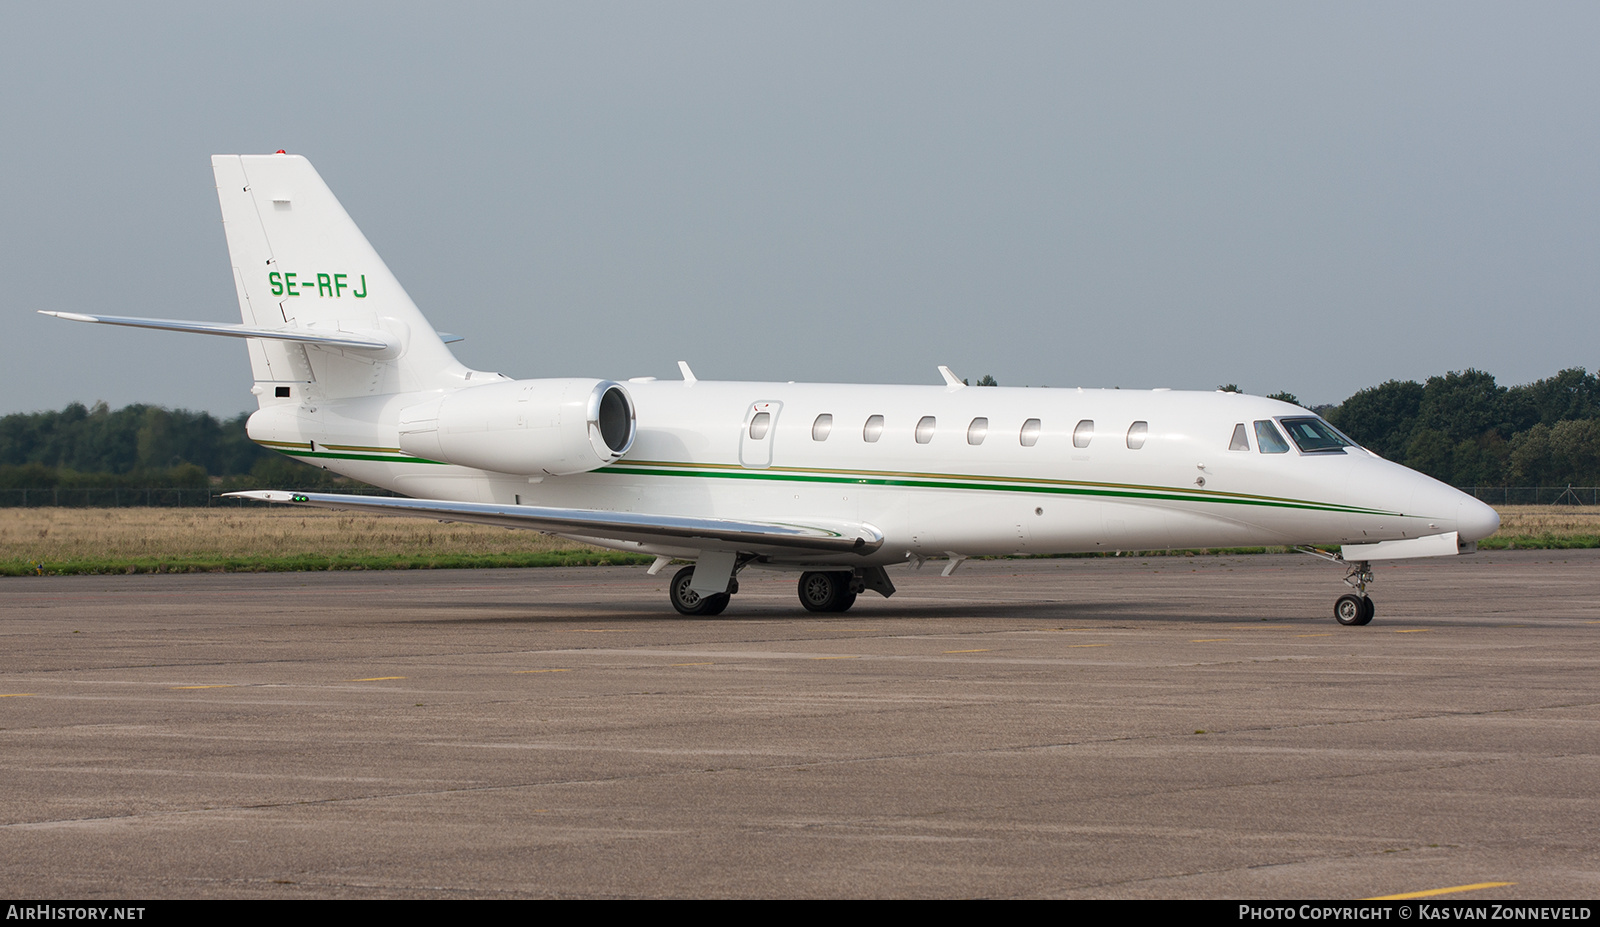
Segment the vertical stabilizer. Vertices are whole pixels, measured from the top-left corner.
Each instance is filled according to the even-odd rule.
[[[281,155],[216,155],[212,160],[243,323],[251,327],[382,333],[393,349],[378,353],[257,339],[248,342],[257,395],[264,405],[284,386],[310,398],[334,399],[462,385],[467,370],[457,361],[311,165],[301,156]]]

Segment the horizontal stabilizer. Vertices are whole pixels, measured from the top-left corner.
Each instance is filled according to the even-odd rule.
[[[353,333],[338,331],[323,331],[301,328],[268,329],[228,323],[95,315],[43,310],[37,310],[42,314],[68,320],[241,338],[257,338],[296,342],[333,347],[384,351],[395,347],[388,336],[378,332]]]
[[[455,502],[439,500],[274,491],[252,491],[225,494],[229,497],[380,514],[421,517],[643,543],[667,543],[685,546],[787,551],[850,552],[866,555],[878,550],[884,540],[881,531],[868,524],[802,524],[531,506]]]

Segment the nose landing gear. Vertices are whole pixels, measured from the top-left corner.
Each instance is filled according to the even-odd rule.
[[[1366,594],[1366,586],[1374,579],[1368,561],[1359,561],[1351,567],[1343,581],[1357,591],[1343,595],[1335,602],[1334,617],[1341,625],[1352,626],[1367,625],[1374,617],[1375,609],[1372,599]]]
[[[1352,564],[1341,557],[1315,548],[1297,547],[1299,551],[1332,562],[1348,565],[1348,570],[1343,582],[1356,591],[1339,596],[1334,606],[1334,618],[1340,624],[1346,626],[1362,626],[1371,622],[1376,611],[1372,598],[1367,593],[1367,585],[1373,581],[1373,575],[1368,561],[1359,561]]]

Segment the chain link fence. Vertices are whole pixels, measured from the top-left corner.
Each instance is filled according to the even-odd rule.
[[[1457,487],[1461,491],[1491,505],[1558,505],[1587,506],[1600,504],[1600,487],[1566,487]]]

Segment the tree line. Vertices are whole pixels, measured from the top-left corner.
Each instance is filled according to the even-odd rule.
[[[1392,380],[1354,394],[1341,403],[1313,408],[1353,439],[1386,458],[1457,486],[1600,486],[1600,377],[1579,366],[1529,384],[1504,388],[1487,372],[1471,369],[1430,377],[1424,382]],[[257,446],[244,434],[248,412],[223,420],[206,413],[136,404],[113,410],[101,401],[90,408],[76,402],[61,410],[0,416],[0,488],[161,487],[260,487],[309,488],[341,485],[350,481]],[[1291,393],[1275,393],[1272,397],[1299,403]],[[979,385],[999,385],[987,374]]]
[[[246,435],[247,412],[222,421],[208,413],[134,403],[114,411],[101,401],[90,407],[74,402],[62,410],[12,414],[0,417],[0,489],[155,487],[178,488],[259,488],[260,484],[304,488],[339,484],[340,478],[256,445]]]
[[[1431,377],[1423,383],[1395,380],[1361,391],[1337,405],[1313,409],[1358,442],[1386,458],[1457,486],[1593,486],[1600,485],[1600,378],[1578,366],[1526,385],[1500,387],[1490,373],[1472,369]]]

